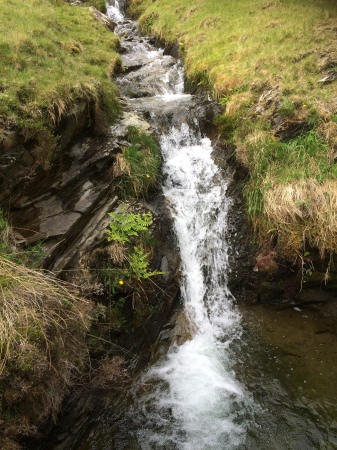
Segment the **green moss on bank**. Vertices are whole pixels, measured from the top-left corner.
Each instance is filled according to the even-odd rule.
[[[223,106],[223,113],[216,122],[223,139],[235,143],[237,157],[248,169],[251,177],[245,188],[247,210],[262,247],[275,247],[275,254],[292,261],[304,256],[308,245],[319,248],[322,257],[328,252],[337,252],[336,200],[337,186],[337,173],[335,160],[337,144],[336,104],[337,92],[337,54],[334,43],[337,6],[333,0],[308,1],[278,0],[269,3],[264,0],[241,0],[237,2],[218,2],[206,0],[192,4],[186,0],[132,0],[130,10],[139,15],[141,28],[147,33],[155,34],[168,43],[178,42],[181,54],[184,59],[188,78],[197,85],[208,87]]]
[[[116,89],[110,78],[120,63],[117,37],[94,18],[92,13],[87,7],[75,7],[61,1],[45,0],[29,0],[22,2],[15,0],[0,0],[1,17],[0,22],[0,33],[2,37],[0,47],[0,134],[3,128],[14,126],[22,129],[26,140],[34,139],[42,148],[42,152],[56,144],[52,135],[63,117],[79,102],[86,101],[89,107],[93,125],[99,128],[118,115],[119,109]]]

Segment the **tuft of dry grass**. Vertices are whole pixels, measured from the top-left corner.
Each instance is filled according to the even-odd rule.
[[[131,379],[127,372],[125,359],[119,356],[113,357],[106,357],[101,360],[98,368],[94,373],[90,384],[95,388],[111,387],[112,383],[115,385],[119,385],[130,383]]]
[[[127,162],[122,153],[117,153],[115,156],[115,161],[112,169],[113,175],[115,178],[126,175],[130,176],[130,164]]]
[[[323,259],[325,252],[334,252],[337,248],[337,180],[327,180],[322,183],[312,179],[307,179],[285,184],[277,184],[265,192],[264,199],[265,214],[270,222],[277,224],[279,235],[284,234],[291,228],[294,229],[296,225],[298,230],[297,235],[303,238],[297,243],[298,251],[301,251],[307,241],[312,246],[319,249]]]
[[[243,92],[231,95],[229,100],[226,105],[226,114],[233,115],[235,115],[247,107],[247,105],[251,104],[252,100],[253,100],[254,96],[253,92],[249,91],[245,91],[247,92]]]
[[[108,255],[112,262],[118,265],[121,265],[126,259],[126,253],[127,251],[123,244],[117,242],[113,242],[106,247],[107,255]]]
[[[88,356],[85,341],[85,335],[89,325],[91,305],[89,301],[79,298],[74,287],[45,274],[20,265],[0,256],[0,388],[1,392],[0,409],[0,439],[13,438],[25,435],[35,434],[38,426],[49,416],[55,419],[67,389],[71,385],[75,373],[82,368]]]
[[[73,330],[86,329],[88,322],[88,303],[77,298],[68,285],[45,274],[17,264],[5,258],[0,258],[0,300],[1,304],[0,317],[0,376],[3,371],[8,359],[13,357],[18,344],[23,346],[22,342],[29,342],[30,333],[37,331],[44,342],[46,352],[50,353],[50,342],[56,337],[60,340],[61,347],[66,347],[66,338],[72,342],[76,342],[71,334]]]

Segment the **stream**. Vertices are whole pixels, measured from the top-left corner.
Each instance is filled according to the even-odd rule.
[[[125,19],[117,4],[108,7],[108,14],[117,24],[115,32],[121,36],[123,65],[126,69],[117,81],[127,109],[151,123],[160,138],[163,163],[163,192],[173,220],[177,246],[181,256],[181,310],[177,312],[174,323],[162,331],[150,365],[141,373],[130,391],[126,392],[110,409],[106,408],[72,449],[80,450],[212,450],[231,449],[274,450],[337,449],[337,385],[336,381],[337,365],[337,344],[335,335],[315,334],[316,318],[314,313],[284,310],[277,313],[261,305],[256,307],[237,305],[228,287],[230,235],[227,231],[233,202],[227,192],[231,177],[230,170],[222,170],[214,163],[212,142],[200,132],[197,101],[192,95],[184,93],[184,70],[179,61],[151,44],[150,39],[139,35],[135,22]],[[116,408],[123,412],[116,415]],[[331,352],[323,352],[328,346]]]

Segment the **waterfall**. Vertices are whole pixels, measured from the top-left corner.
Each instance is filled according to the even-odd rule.
[[[228,258],[227,254],[226,229],[230,200],[226,195],[226,185],[211,157],[212,147],[209,139],[201,137],[184,122],[180,128],[173,128],[161,137],[161,146],[164,162],[163,170],[166,177],[164,193],[170,204],[182,261],[182,284],[181,288],[185,311],[192,337],[181,345],[173,344],[164,360],[157,363],[144,374],[141,383],[154,387],[138,401],[145,418],[138,437],[141,448],[197,450],[235,448],[245,440],[245,430],[240,415],[249,397],[235,377],[232,361],[231,343],[241,336],[240,316],[233,306],[233,299],[227,287]]]
[[[181,290],[186,326],[189,330],[190,338],[180,345],[173,343],[166,356],[150,367],[142,376],[135,393],[135,399],[131,414],[136,423],[134,433],[141,449],[217,450],[225,448],[233,449],[244,442],[246,432],[241,415],[249,396],[244,388],[237,380],[233,369],[232,344],[238,341],[241,333],[240,316],[233,303],[233,298],[227,286],[228,263],[226,231],[231,200],[226,194],[227,184],[212,158],[212,146],[210,140],[201,135],[196,118],[190,117],[165,127],[159,125],[164,179],[163,191],[171,211],[182,263],[182,277]],[[153,94],[149,98],[125,98],[132,109],[146,111],[155,129],[160,121],[160,116],[171,117],[172,112],[165,114],[168,104],[176,110],[184,108],[189,111],[192,96],[184,94],[184,71],[182,65],[143,39],[124,42],[125,50],[122,61],[130,67],[136,66],[140,58],[148,64],[120,80],[121,89],[127,92],[134,83],[143,83]],[[108,15],[118,17],[118,6],[116,2],[114,7],[109,6]],[[141,393],[143,386],[148,387]],[[148,67],[151,73],[149,78]]]
[[[170,49],[158,49],[152,45],[152,39],[140,35],[136,22],[125,18],[119,7],[124,5],[116,1],[108,7],[108,14],[117,25],[114,32],[121,37],[121,56],[125,71],[116,77],[126,112],[117,127],[126,130],[131,121],[147,130],[156,131],[161,147],[163,163],[163,191],[165,202],[160,198],[160,208],[167,204],[174,223],[175,238],[172,254],[178,247],[181,255],[181,301],[178,309],[164,326],[154,347],[149,365],[131,386],[111,384],[112,389],[98,389],[98,395],[107,394],[107,398],[96,403],[96,388],[91,404],[86,390],[82,391],[74,412],[64,416],[62,429],[48,446],[38,447],[58,450],[240,450],[337,449],[336,352],[335,337],[322,321],[316,322],[316,311],[300,311],[289,308],[272,311],[262,305],[240,305],[241,314],[228,287],[229,261],[228,254],[234,254],[226,228],[237,217],[239,232],[241,212],[236,210],[238,198],[231,199],[227,192],[229,181],[213,160],[213,149],[210,140],[201,134],[198,117],[208,120],[207,113],[209,103],[200,97],[184,93],[184,72],[181,62],[169,55]],[[149,335],[140,336],[139,328],[135,334],[130,333],[127,340],[133,342],[140,337],[142,349],[148,350]],[[143,330],[150,330],[150,320],[154,317],[153,330],[157,331],[163,317],[159,315],[152,315]],[[157,205],[154,201],[148,206],[156,211]],[[165,247],[163,252],[167,261],[169,253]],[[164,305],[163,312],[173,299],[169,292],[170,302]]]
[[[107,13],[108,17],[112,19],[117,24],[121,22],[125,19],[124,15],[121,10],[120,5],[118,0],[114,0],[114,4],[107,3],[106,5]]]

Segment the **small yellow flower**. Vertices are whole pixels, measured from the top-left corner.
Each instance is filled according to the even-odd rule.
[[[305,104],[303,104],[303,107],[306,108],[308,106]]]
[[[124,281],[123,280],[119,280],[119,284],[122,285],[124,284]]]
[[[147,176],[145,177],[150,178],[150,175],[148,174],[145,175]]]

